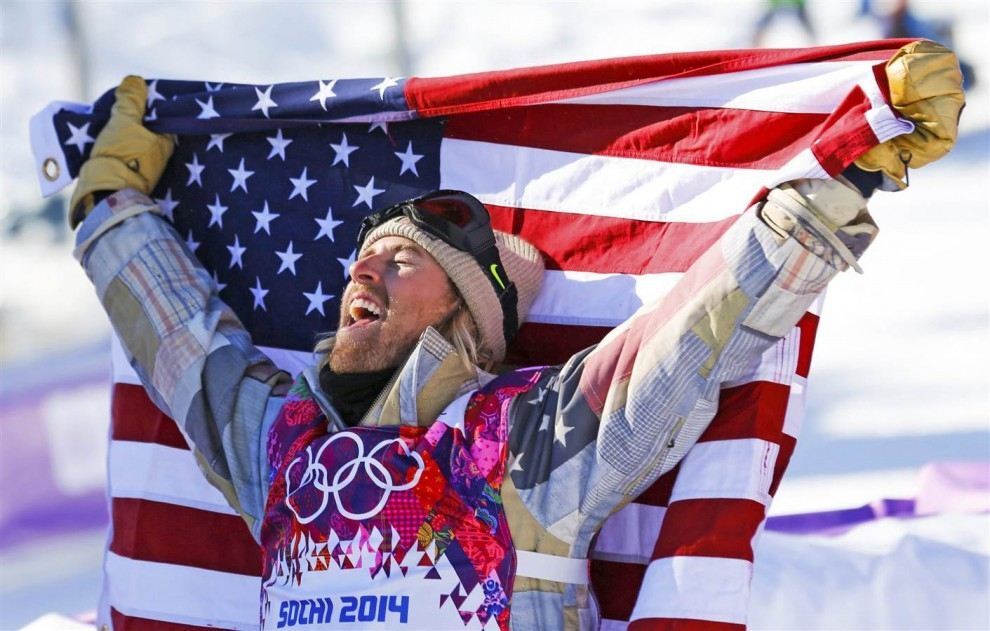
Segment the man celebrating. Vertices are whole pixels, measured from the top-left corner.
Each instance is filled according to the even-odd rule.
[[[260,616],[264,627],[351,628],[594,628],[599,621],[587,574],[587,551],[602,522],[679,462],[713,417],[722,383],[734,379],[791,328],[835,273],[855,263],[877,233],[864,201],[883,178],[898,175],[891,157],[906,149],[935,158],[948,148],[923,120],[910,142],[871,153],[873,172],[853,168],[842,181],[802,180],[779,186],[735,223],[663,300],[647,304],[598,344],[559,366],[521,368],[493,375],[538,291],[543,268],[540,252],[520,238],[492,230],[485,207],[466,192],[443,190],[404,202],[368,217],[363,224],[336,334],[318,343],[319,361],[291,383],[254,345],[207,275],[149,197],[173,147],[170,139],[142,128],[146,84],[130,76],[119,86],[112,118],[98,138],[72,201],[73,221],[81,221],[76,254],[88,273],[148,394],[183,430],[205,475],[245,520],[265,552]],[[957,70],[950,103],[960,106]]]

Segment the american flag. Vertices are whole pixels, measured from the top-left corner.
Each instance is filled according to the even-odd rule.
[[[908,39],[808,49],[715,51],[595,61],[439,78],[326,79],[266,86],[156,79],[149,82],[147,127],[179,136],[175,154],[153,195],[251,333],[279,365],[294,373],[310,361],[315,335],[334,329],[360,220],[372,211],[437,188],[466,189],[487,204],[497,229],[518,233],[543,251],[548,265],[543,289],[509,355],[514,364],[556,363],[597,340],[644,302],[662,296],[701,253],[767,188],[798,177],[833,177],[871,146],[912,129],[889,108],[883,65]],[[592,572],[606,628],[744,628],[755,542],[796,441],[818,315],[811,312],[743,381],[726,385],[717,418],[681,464],[606,523],[596,544]],[[150,403],[122,354],[116,352],[109,475],[112,522],[101,615],[118,629],[193,626],[256,628],[260,559],[246,528],[200,475],[177,428]],[[49,194],[72,181],[109,114],[114,95],[110,91],[89,108],[58,102],[34,119],[31,130],[43,188]]]

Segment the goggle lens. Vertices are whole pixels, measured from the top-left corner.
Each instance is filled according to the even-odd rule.
[[[464,229],[471,221],[474,215],[470,206],[464,202],[450,197],[444,198],[436,198],[423,200],[416,203],[414,207],[422,212],[439,218],[448,223]]]

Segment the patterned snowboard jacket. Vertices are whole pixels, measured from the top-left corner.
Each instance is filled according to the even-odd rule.
[[[530,368],[498,377],[465,369],[449,343],[433,329],[426,330],[411,355],[363,419],[360,428],[390,428],[389,441],[403,435],[405,448],[439,423],[462,435],[479,426],[468,407],[498,401],[494,435],[504,430],[503,442],[493,447],[500,461],[489,464],[488,491],[467,493],[477,502],[487,492],[508,521],[512,557],[504,592],[511,597],[511,624],[514,629],[594,628],[598,622],[597,607],[588,586],[587,559],[590,543],[604,520],[681,461],[715,414],[721,384],[746,372],[773,343],[788,333],[838,269],[820,244],[776,237],[751,211],[743,215],[662,300],[647,303],[597,345],[572,357],[563,366]],[[270,555],[262,527],[291,504],[284,487],[276,494],[278,480],[318,481],[324,502],[351,472],[327,480],[327,472],[303,466],[304,443],[270,459],[272,427],[286,422],[285,401],[308,399],[315,405],[306,422],[325,438],[348,430],[319,388],[315,367],[305,371],[290,392],[290,378],[256,348],[230,308],[218,296],[215,284],[151,200],[138,192],[124,189],[101,202],[80,227],[75,254],[90,277],[133,366],[153,401],[178,423],[207,479],[220,489]],[[327,601],[297,599],[295,622],[326,622]],[[399,602],[386,599],[365,606],[365,627],[392,624],[388,608],[401,609]],[[297,540],[290,556],[325,555],[340,541]],[[397,573],[390,574],[391,587],[417,594]],[[506,615],[476,618],[482,626],[505,625]],[[338,507],[320,518],[359,521]],[[297,505],[291,511],[300,523],[314,514],[312,509]],[[367,527],[356,540],[384,545]],[[287,621],[275,611],[269,618],[274,628]],[[385,477],[374,464],[361,475]],[[390,489],[414,482],[393,477]],[[455,594],[459,610],[465,594]]]

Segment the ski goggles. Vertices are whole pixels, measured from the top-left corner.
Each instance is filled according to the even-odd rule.
[[[518,298],[516,286],[508,277],[499,255],[488,211],[480,201],[466,192],[454,190],[438,190],[413,199],[401,202],[368,216],[362,221],[357,240],[357,252],[360,252],[367,235],[377,227],[397,217],[404,216],[416,227],[457,249],[470,255],[476,260],[490,283],[500,303],[503,315],[503,334],[507,345],[515,336],[518,328],[517,306]]]

